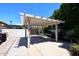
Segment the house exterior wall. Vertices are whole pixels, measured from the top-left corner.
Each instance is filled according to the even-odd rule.
[[[0,23],[0,28],[4,28],[5,26],[5,24]]]

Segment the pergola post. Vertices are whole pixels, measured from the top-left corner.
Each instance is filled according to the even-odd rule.
[[[44,35],[43,26],[42,27],[42,35]]]
[[[26,26],[27,26],[25,22],[26,22],[25,17],[25,16],[25,12],[23,16],[24,16],[22,19],[24,20],[22,20],[22,24],[24,24],[25,34],[25,39],[27,37],[26,33],[27,34],[26,30]]]
[[[55,40],[58,41],[58,25],[56,23],[55,28]]]
[[[40,27],[38,30],[40,36]]]
[[[38,32],[38,36],[40,33],[40,29],[37,25]]]
[[[30,32],[30,21],[28,17],[27,21],[28,19],[28,23],[27,34],[27,45],[29,49],[30,47],[30,39],[31,41]]]
[[[25,38],[28,36],[26,35],[27,33],[26,29],[26,25],[24,25],[25,27]]]
[[[30,38],[31,40],[30,35],[30,29],[29,28],[30,26],[28,24],[27,35],[27,45],[29,49],[30,47]]]

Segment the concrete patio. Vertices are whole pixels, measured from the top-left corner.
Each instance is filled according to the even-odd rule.
[[[5,56],[70,56],[70,54],[68,50],[67,49],[69,45],[69,43],[65,42],[54,42],[51,38],[44,36],[46,37],[42,36],[44,37],[40,36],[31,36],[31,43],[30,48],[27,48],[27,38],[22,37],[18,37],[16,38],[14,43],[12,44],[11,48],[8,48],[10,49],[6,52]]]

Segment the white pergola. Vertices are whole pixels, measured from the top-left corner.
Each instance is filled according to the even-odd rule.
[[[22,25],[27,25],[28,26],[27,30],[28,31],[24,33],[27,34],[27,38],[28,42],[27,41],[28,45],[28,49],[30,46],[30,40],[31,42],[30,34],[30,30],[29,32],[30,26],[43,26],[41,27],[51,25],[55,25],[55,40],[58,41],[58,28],[57,30],[58,24],[62,23],[64,22],[60,20],[50,19],[44,17],[31,15],[31,14],[24,13],[20,13],[21,17]],[[25,29],[26,31],[26,28]]]

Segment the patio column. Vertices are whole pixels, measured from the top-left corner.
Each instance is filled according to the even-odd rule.
[[[31,41],[30,34],[30,21],[28,17],[28,23],[27,34],[27,45],[29,49],[30,47],[30,39]]]
[[[30,33],[29,26],[28,24],[27,35],[27,45],[29,49],[30,47],[30,41],[31,37],[30,39]]]
[[[27,38],[27,25],[25,23],[24,27],[25,31],[25,38]]]
[[[22,24],[25,24],[23,26],[25,30],[25,38],[27,37],[26,33],[27,35],[26,28],[27,25],[26,24],[25,16],[25,12],[23,16],[24,16],[24,18],[22,18]]]
[[[40,36],[40,27],[38,30]]]
[[[44,35],[43,26],[42,27],[42,35]]]
[[[40,29],[37,25],[38,33],[39,36],[40,34]]]
[[[56,23],[55,28],[55,40],[58,41],[58,28],[57,30],[58,26]]]

